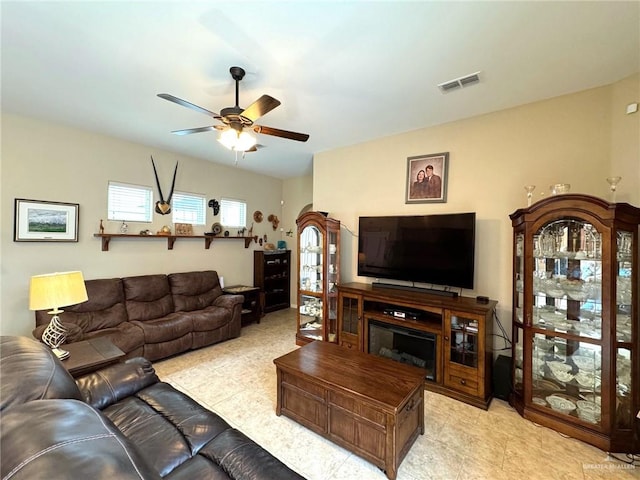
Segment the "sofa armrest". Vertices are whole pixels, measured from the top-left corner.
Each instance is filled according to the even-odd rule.
[[[226,308],[232,311],[235,306],[244,302],[244,295],[227,294],[223,294],[216,298],[212,305],[216,306]]]
[[[75,379],[85,402],[96,408],[101,410],[159,381],[151,362],[138,356],[123,363],[118,363]]]

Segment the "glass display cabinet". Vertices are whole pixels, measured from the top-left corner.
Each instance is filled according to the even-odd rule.
[[[640,209],[625,203],[612,203],[587,195],[566,194],[549,197],[510,215],[514,231],[513,286],[513,383],[512,404],[524,417],[607,451],[633,453],[640,451],[640,384],[640,337],[638,317],[639,274],[638,269],[638,226],[640,222]]]
[[[340,279],[339,267],[340,263],[340,222],[327,216],[320,212],[307,212],[299,217],[296,222],[298,229],[298,315],[296,343],[302,345],[314,340],[337,342],[337,324],[338,296],[337,285]]]

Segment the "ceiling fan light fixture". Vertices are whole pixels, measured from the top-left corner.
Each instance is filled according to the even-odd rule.
[[[247,132],[242,132],[238,133],[235,129],[229,129],[222,132],[217,140],[221,143],[228,149],[238,151],[245,151],[250,149],[257,144],[257,139]]]

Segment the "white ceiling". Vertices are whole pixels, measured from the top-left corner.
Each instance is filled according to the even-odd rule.
[[[147,145],[158,148],[233,166],[236,155],[216,142],[217,131],[177,137],[169,131],[217,124],[212,118],[156,97],[157,93],[169,93],[216,112],[236,102],[229,66],[242,66],[248,73],[240,85],[240,106],[246,107],[264,93],[279,99],[283,104],[258,120],[258,124],[310,134],[310,140],[304,143],[258,134],[262,149],[238,160],[237,167],[283,178],[309,174],[314,153],[612,83],[640,70],[640,2],[389,2],[355,1],[331,2],[159,1],[1,2],[2,110],[61,123]],[[443,95],[437,84],[481,70],[481,83]]]

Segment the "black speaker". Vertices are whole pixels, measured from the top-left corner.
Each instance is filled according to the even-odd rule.
[[[510,356],[499,355],[494,363],[493,374],[493,397],[508,401],[511,391],[511,372],[512,360]]]

